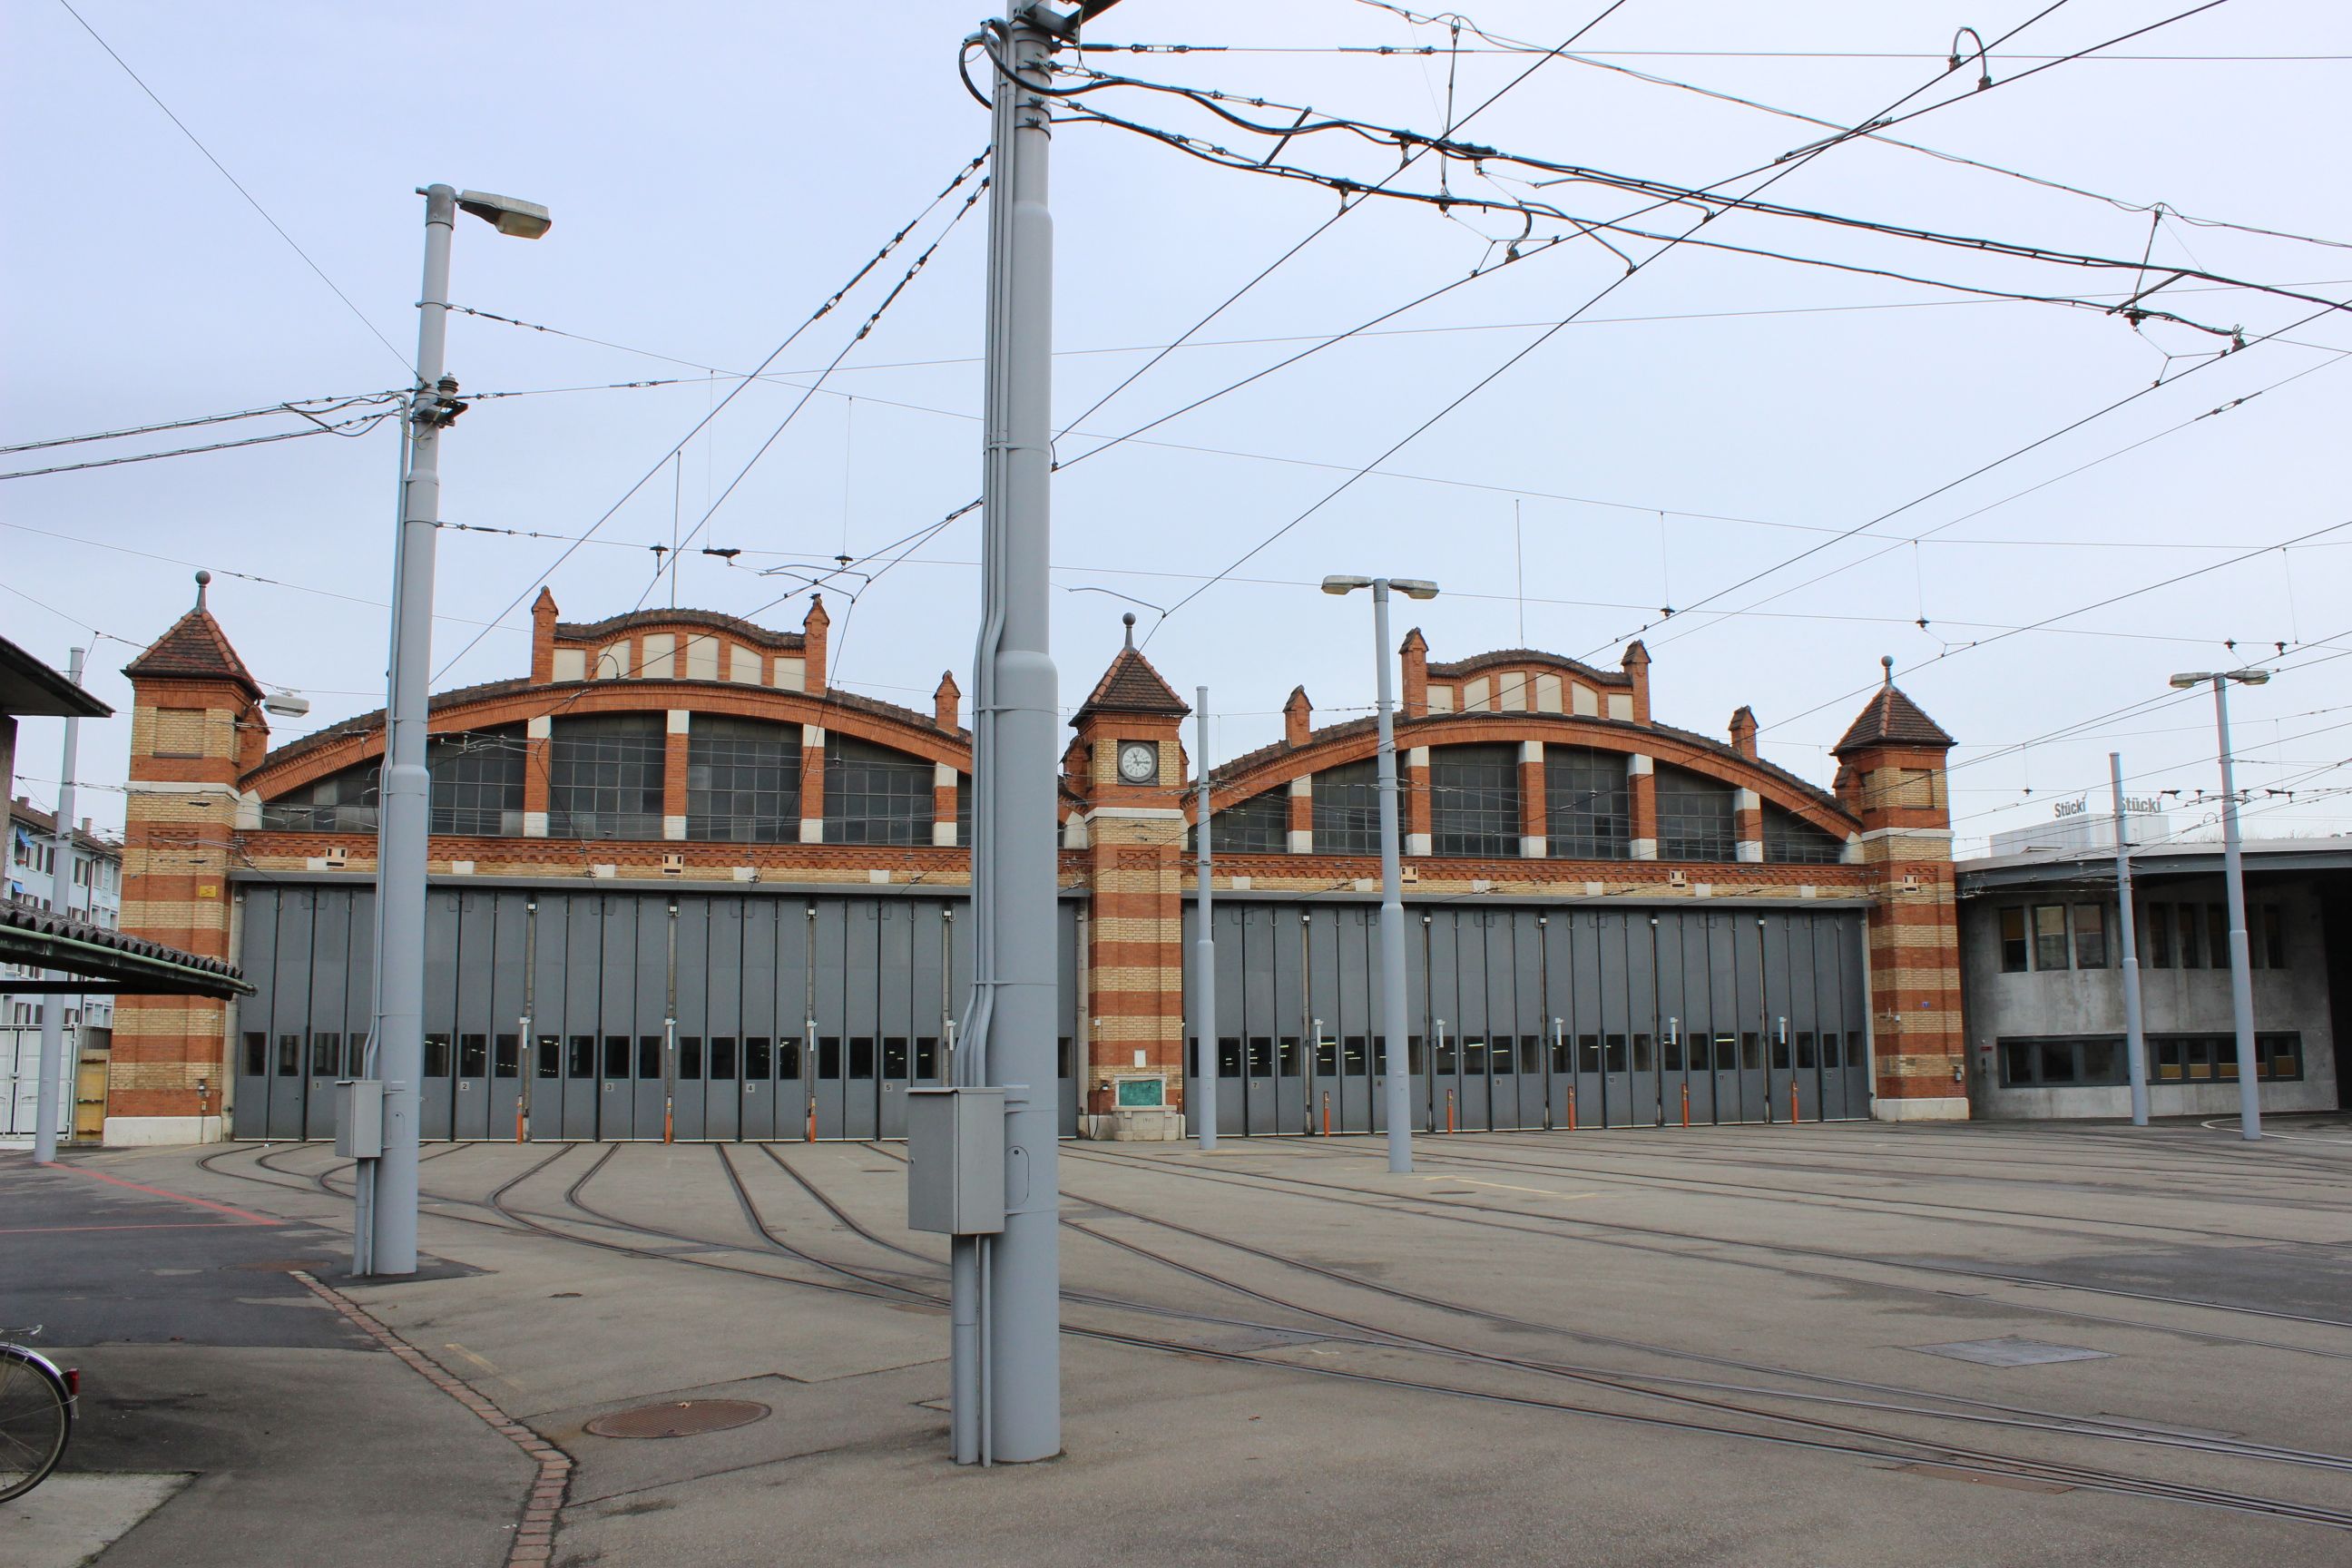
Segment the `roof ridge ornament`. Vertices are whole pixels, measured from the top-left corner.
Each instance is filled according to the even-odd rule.
[[[213,577],[209,571],[200,569],[194,574],[194,581],[196,584],[196,595],[194,607],[195,612],[203,613],[206,611],[206,588]]]
[[[1883,672],[1883,687],[1887,689],[1892,689],[1895,660],[1891,655],[1883,655],[1880,660]]]
[[[1124,630],[1124,644],[1126,651],[1133,651],[1135,647],[1133,632],[1138,617],[1133,612],[1124,612],[1121,618]]]

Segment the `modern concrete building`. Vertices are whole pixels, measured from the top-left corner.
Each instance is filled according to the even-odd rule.
[[[829,614],[814,598],[795,632],[685,608],[569,623],[540,595],[528,672],[434,697],[425,1126],[427,1138],[723,1139],[898,1136],[907,1088],[941,1079],[968,991],[970,745],[952,675],[924,712],[839,689],[828,679]],[[1401,646],[1412,1114],[1423,1125],[1472,1129],[1695,1121],[1965,1116],[1943,731],[1888,684],[1841,741],[1831,789],[1761,761],[1745,708],[1720,739],[1657,721],[1642,644],[1610,669],[1527,648],[1433,663],[1417,629]],[[1118,654],[1078,709],[1060,775],[1063,1128],[1090,1137],[1179,1131],[1199,1071],[1220,1076],[1220,1121],[1237,1132],[1372,1131],[1381,1122],[1381,1024],[1372,1016],[1378,863],[1370,720],[1317,726],[1305,691],[1291,692],[1281,742],[1213,767],[1219,1037],[1186,1039],[1187,839],[1195,805],[1177,692],[1131,645]],[[118,1022],[110,1141],[329,1134],[337,1079],[362,1068],[370,1004],[380,712],[271,748],[260,692],[203,598],[126,670],[135,689],[124,919],[135,931],[240,962],[258,990],[249,1002],[126,1008]]]
[[[1971,859],[1957,866],[1971,1107],[1980,1118],[2120,1117],[2129,1115],[2116,883],[2112,848],[2081,847]],[[2342,1053],[2352,994],[2352,839],[2252,839],[2243,845],[2262,1106],[2266,1110],[2333,1110],[2347,1104]],[[2239,1105],[2221,849],[2218,844],[2162,842],[2132,852],[2135,914],[2152,1115],[2234,1116]],[[2086,843],[2114,842],[2111,818],[2078,830]],[[2133,816],[2128,833],[2140,837],[2143,819]]]

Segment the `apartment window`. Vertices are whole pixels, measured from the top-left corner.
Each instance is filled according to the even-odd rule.
[[[1583,747],[1546,745],[1545,752],[1547,837],[1551,858],[1575,859],[1626,859],[1631,856],[1630,798],[1624,756]]]
[[[2075,1037],[2043,1038],[2004,1038],[1997,1045],[2001,1081],[2003,1087],[2077,1087],[2117,1084],[2128,1081],[2122,1039],[2116,1037]]]
[[[1661,765],[1654,770],[1658,837],[1657,855],[1661,860],[1706,861],[1732,861],[1737,858],[1733,788],[1727,784],[1680,769]]]
[[[931,842],[935,811],[933,763],[846,736],[828,737],[824,784],[827,842],[848,844],[927,845]]]
[[[1212,853],[1281,853],[1288,849],[1288,795],[1286,788],[1278,788],[1213,812],[1211,818]]]
[[[1314,847],[1318,853],[1329,855],[1369,855],[1380,853],[1378,794],[1375,761],[1367,760],[1327,769],[1312,776],[1312,825]]]
[[[2030,946],[2027,931],[2027,916],[2024,908],[2012,906],[1999,910],[2001,968],[2004,973],[2024,973],[2030,969]]]
[[[687,837],[689,840],[774,843],[797,842],[801,812],[802,749],[798,728],[790,725],[697,715],[688,739]]]
[[[2105,905],[2096,904],[2078,904],[2072,907],[2075,967],[2084,969],[2100,969],[2107,966],[2107,940]]]
[[[583,839],[659,839],[662,836],[663,792],[666,722],[660,714],[614,714],[555,721],[551,742],[550,837]]]
[[[2037,905],[2032,908],[2032,914],[2035,969],[2039,971],[2062,970],[2068,967],[2066,910],[2063,905]]]
[[[1485,858],[1517,858],[1520,849],[1519,774],[1518,752],[1515,744],[1449,746],[1432,752],[1430,769],[1433,853],[1438,855]]]

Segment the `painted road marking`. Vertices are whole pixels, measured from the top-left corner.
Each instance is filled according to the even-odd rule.
[[[75,1173],[87,1177],[142,1193],[190,1205],[233,1216],[252,1225],[276,1226],[286,1222],[229,1205],[157,1187],[136,1183],[75,1164],[58,1163],[50,1168]]]

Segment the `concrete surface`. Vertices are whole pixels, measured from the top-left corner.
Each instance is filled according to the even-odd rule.
[[[1229,1141],[1214,1157],[1174,1146],[1065,1145],[1066,1457],[1045,1465],[961,1471],[945,1460],[943,1244],[903,1230],[903,1167],[888,1146],[466,1145],[427,1152],[425,1245],[456,1268],[408,1284],[348,1286],[352,1299],[575,1458],[551,1561],[575,1568],[665,1562],[1087,1564],[1127,1559],[1214,1563],[2137,1564],[2338,1564],[2352,1552],[2352,1122],[2281,1117],[2278,1138],[2246,1146],[2222,1129],[1859,1124],[1423,1138],[1418,1173],[1391,1178],[1374,1141]],[[252,1405],[194,1415],[140,1466],[201,1475],[101,1563],[229,1562],[219,1524],[194,1508],[241,1509],[236,1557],[350,1562],[320,1548],[372,1486],[434,1510],[439,1554],[382,1562],[495,1562],[529,1476],[430,1408],[452,1402],[378,1354],[306,1343],[341,1321],[258,1289],[236,1320],[296,1321],[288,1346],[109,1349],[113,1379],[159,1381],[139,1357],[254,1371],[294,1440],[257,1446]],[[289,1222],[157,1234],[198,1251],[331,1254],[349,1213],[330,1149],[286,1146],[84,1155],[92,1170]],[[770,1418],[701,1436],[634,1442],[585,1432],[596,1415],[701,1395],[757,1400]],[[2007,1338],[2101,1352],[2095,1358],[1997,1367],[1917,1353],[1922,1347]],[[0,1163],[0,1194],[94,1182]],[[99,1323],[147,1321],[134,1300],[79,1308]]]

